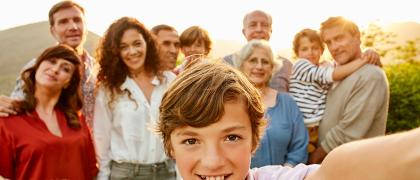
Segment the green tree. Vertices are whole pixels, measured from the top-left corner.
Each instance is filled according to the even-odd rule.
[[[395,132],[412,129],[420,126],[420,61],[414,61],[412,62],[405,62],[403,63],[390,65],[385,67],[386,73],[389,81],[390,87],[390,100],[388,117],[387,126],[387,133]]]
[[[392,33],[383,31],[383,30],[378,24],[372,23],[361,33],[362,45],[363,48],[371,48],[377,51],[382,58],[390,58],[394,62],[384,67],[390,86],[390,100],[387,127],[387,133],[391,133],[401,131],[412,129],[420,126],[420,38],[406,41],[403,45],[397,45],[395,41],[396,35]]]
[[[396,34],[389,32],[387,32],[383,31],[382,27],[375,23],[372,23],[368,25],[368,26],[365,30],[361,31],[362,48],[372,48],[379,53],[380,56],[383,57],[387,56],[388,53],[392,51],[396,48],[396,41],[395,43]]]
[[[396,54],[396,59],[397,59],[404,60],[402,61],[413,63],[411,62],[418,61],[420,58],[419,59],[420,53],[420,37],[414,40],[410,40],[406,41],[406,44],[398,46],[395,48]]]

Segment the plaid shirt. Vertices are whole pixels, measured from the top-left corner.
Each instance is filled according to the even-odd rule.
[[[85,51],[81,58],[83,62],[82,73],[83,74],[82,79],[82,93],[83,105],[82,112],[84,115],[89,128],[92,127],[93,119],[94,105],[95,101],[94,90],[96,79],[94,71],[94,59]],[[10,96],[15,99],[24,99],[23,84],[24,82],[22,81],[20,75],[16,81],[15,87]],[[36,59],[33,59],[27,63],[23,68],[21,72],[31,67],[36,64]]]

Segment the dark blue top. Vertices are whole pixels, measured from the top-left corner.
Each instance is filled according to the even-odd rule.
[[[265,115],[268,121],[267,127],[264,136],[261,141],[260,145],[251,161],[251,168],[269,165],[282,165],[286,163],[293,165],[296,165],[300,163],[306,163],[307,159],[308,132],[303,122],[303,118],[296,103],[290,95],[286,93],[278,93],[276,99],[276,104],[272,107],[268,108]]]

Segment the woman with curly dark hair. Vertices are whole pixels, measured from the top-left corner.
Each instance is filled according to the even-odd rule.
[[[105,33],[97,51],[100,68],[97,78],[98,82],[98,89],[94,117],[94,136],[96,141],[100,170],[98,178],[103,179],[139,178],[148,179],[175,179],[176,175],[173,162],[165,155],[161,139],[150,127],[156,123],[159,117],[158,109],[164,92],[170,83],[175,79],[175,75],[169,71],[159,72],[159,58],[157,48],[152,36],[142,23],[134,18],[124,17],[114,22]]]
[[[81,74],[79,69],[80,61],[79,57],[73,48],[63,45],[59,45],[46,49],[36,60],[35,65],[23,72],[21,77],[24,82],[23,89],[26,95],[24,99],[14,105],[21,113],[4,118],[0,118],[0,176],[10,179],[93,179],[98,172],[93,143],[83,116],[81,116],[82,101],[80,91]]]

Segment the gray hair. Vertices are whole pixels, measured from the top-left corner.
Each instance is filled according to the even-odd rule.
[[[272,19],[271,15],[261,10],[255,10],[253,11],[248,13],[244,16],[243,21],[243,27],[245,27],[248,19],[249,17],[250,16],[256,14],[261,14],[265,15],[268,19],[270,27],[272,26]]]
[[[270,62],[272,62],[274,68],[277,64],[274,59],[273,52],[270,45],[269,45],[268,41],[264,40],[259,40],[255,39],[250,41],[244,46],[242,48],[239,52],[238,57],[238,63],[236,64],[236,68],[239,69],[240,69],[242,65],[252,54],[256,48],[261,48],[265,50],[268,53]]]

